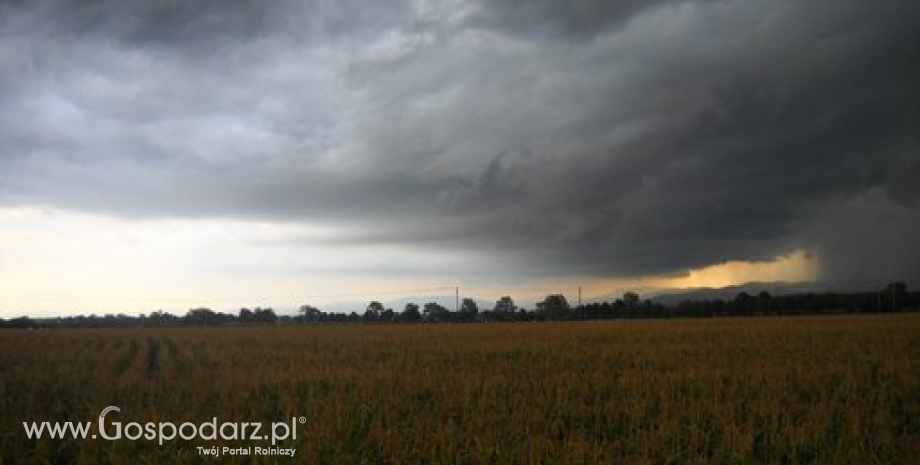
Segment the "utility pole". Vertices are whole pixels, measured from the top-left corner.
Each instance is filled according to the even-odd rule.
[[[578,307],[581,307],[582,305],[582,290],[581,286],[578,286]]]
[[[459,312],[459,286],[455,287],[455,311],[458,312]]]

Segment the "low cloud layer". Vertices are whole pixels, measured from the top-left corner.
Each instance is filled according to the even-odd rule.
[[[765,260],[800,249],[820,255],[826,281],[866,287],[900,278],[920,284],[920,203],[920,3],[900,1],[609,1],[383,2],[117,1],[10,1],[0,5],[0,205],[53,207],[131,218],[221,218],[327,225],[345,233],[327,237],[291,237],[288,245],[299,241],[336,246],[395,245],[476,253],[506,262],[510,274],[625,276],[671,273],[730,260]]]

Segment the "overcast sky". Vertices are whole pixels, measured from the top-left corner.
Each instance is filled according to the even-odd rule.
[[[495,299],[502,293],[529,295],[571,291],[581,283],[597,295],[633,287],[734,284],[748,280],[817,280],[833,288],[876,289],[897,278],[920,287],[920,2],[906,0],[522,1],[47,1],[0,1],[0,314],[181,309],[197,304],[219,308],[323,302],[322,295],[359,295],[460,285],[463,293]]]

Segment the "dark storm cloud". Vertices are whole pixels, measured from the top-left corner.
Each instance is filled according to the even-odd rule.
[[[825,280],[843,289],[865,287],[869,280],[880,282],[908,279],[915,280],[920,274],[920,247],[916,239],[920,234],[920,210],[907,208],[892,202],[887,194],[877,191],[870,191],[830,207],[815,216],[804,230],[809,239],[817,245],[817,250],[824,262]]]
[[[513,273],[627,275],[671,272],[727,260],[768,259],[798,248],[820,252],[828,281],[869,284],[899,277],[916,281],[920,251],[903,233],[916,230],[920,193],[920,86],[920,4],[892,0],[872,2],[710,1],[615,2],[582,0],[573,2],[138,2],[28,2],[3,4],[0,19],[0,204],[45,205],[124,216],[228,217],[336,224],[353,232],[325,240],[335,244],[394,244],[476,251],[508,262]],[[853,226],[854,217],[872,222],[872,212],[887,212],[884,231],[875,242],[870,228]],[[854,252],[884,248],[883,259],[869,260]]]
[[[549,0],[498,0],[498,1],[483,2],[485,7],[470,19],[485,26],[497,28],[505,32],[536,36],[550,35],[556,38],[589,39],[597,34],[606,32],[628,21],[644,10],[648,10],[670,3],[676,3],[676,0],[626,0],[614,1],[580,0],[563,1]]]

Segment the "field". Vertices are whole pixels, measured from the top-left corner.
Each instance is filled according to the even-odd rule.
[[[327,464],[390,463],[703,463],[750,464],[763,463],[888,464],[909,463],[920,457],[920,316],[914,315],[520,324],[314,326],[18,331],[0,332],[0,461],[4,463],[304,463]],[[121,407],[106,417],[106,423],[216,422],[297,422],[297,440],[287,438],[274,447],[296,448],[295,457],[223,456],[217,459],[199,454],[198,446],[268,447],[270,440],[133,440],[27,438],[23,422],[94,422],[108,405]]]

